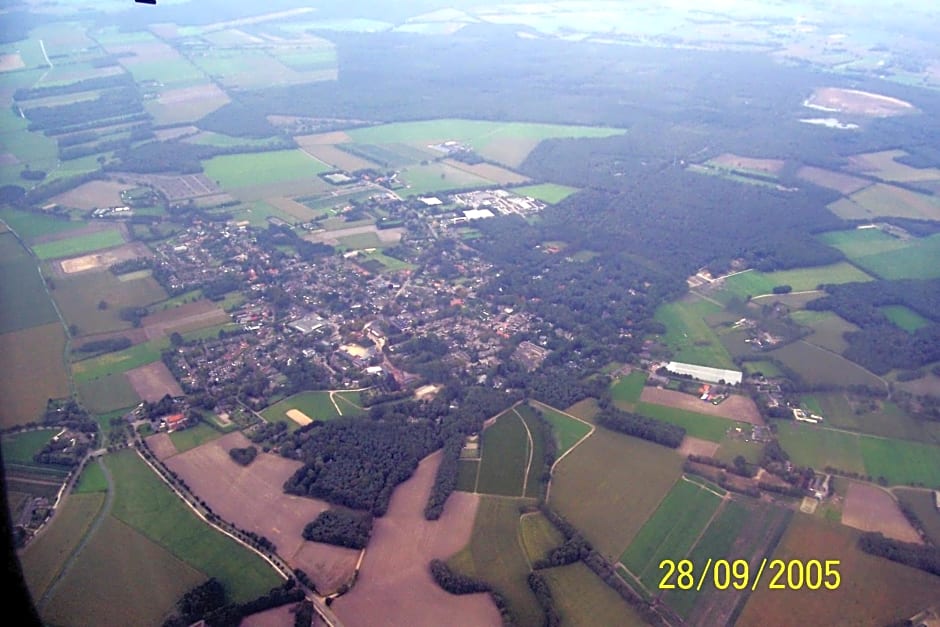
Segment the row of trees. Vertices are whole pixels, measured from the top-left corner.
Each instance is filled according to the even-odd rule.
[[[223,584],[213,577],[209,580],[187,591],[177,602],[174,614],[164,621],[163,627],[184,627],[204,620],[207,627],[237,627],[245,617],[270,609],[302,601],[305,595],[293,578],[287,579],[282,585],[275,587],[253,600],[243,603],[236,603],[231,601]]]
[[[672,448],[678,448],[681,444],[686,432],[682,427],[630,412],[626,412],[613,407],[602,409],[596,419],[598,424],[609,429],[644,439]]]
[[[859,539],[858,546],[864,552],[922,570],[940,577],[940,547],[904,542],[884,537],[881,533],[875,532],[863,533]]]

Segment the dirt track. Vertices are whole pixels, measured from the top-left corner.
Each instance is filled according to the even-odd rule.
[[[352,576],[360,552],[325,544],[305,541],[302,537],[303,527],[330,506],[325,501],[288,495],[283,492],[283,484],[302,464],[273,454],[262,453],[247,467],[238,466],[227,453],[232,448],[250,446],[250,441],[237,431],[196,448],[166,459],[167,466],[185,480],[196,495],[205,500],[217,514],[241,528],[264,535],[276,545],[279,553],[293,567],[300,567],[309,574],[321,592],[332,592]]]
[[[643,390],[640,401],[677,408],[698,413],[715,416],[758,425],[764,425],[763,419],[755,403],[748,397],[737,395],[732,395],[724,401],[718,405],[703,401],[694,396],[680,392],[647,386]]]
[[[423,460],[412,477],[396,489],[386,515],[375,521],[373,536],[366,553],[356,585],[350,593],[336,600],[332,608],[347,627],[366,627],[374,625],[412,627],[450,625],[497,626],[501,624],[499,613],[489,597],[483,594],[457,596],[449,594],[438,587],[430,576],[428,565],[431,559],[448,557],[464,547],[469,541],[479,500],[477,496],[455,491],[448,501],[443,516],[436,522],[424,520],[423,509],[440,461],[440,452]]]

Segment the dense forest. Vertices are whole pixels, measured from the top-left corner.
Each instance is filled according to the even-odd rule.
[[[332,509],[320,513],[317,518],[306,525],[303,531],[304,540],[322,542],[352,549],[364,549],[368,543],[371,535],[373,518],[369,512],[360,512],[344,509]]]
[[[629,412],[622,411],[613,407],[602,408],[596,419],[598,424],[609,429],[651,441],[672,448],[680,446],[685,434],[685,429],[675,425]]]

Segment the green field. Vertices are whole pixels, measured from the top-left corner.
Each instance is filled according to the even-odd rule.
[[[54,308],[46,293],[43,280],[37,269],[36,262],[20,244],[12,233],[0,233],[0,334],[16,331],[57,321],[58,319]]]
[[[766,273],[752,270],[736,274],[725,279],[723,289],[715,296],[724,302],[733,297],[744,300],[749,296],[753,297],[772,293],[773,287],[781,285],[790,285],[794,292],[816,290],[820,284],[837,284],[870,281],[871,277],[846,261],[830,265]]]
[[[223,433],[200,421],[197,425],[173,432],[169,436],[173,443],[177,451],[181,453],[194,448],[218,438]]]
[[[553,549],[563,544],[565,540],[563,535],[540,511],[522,515],[520,519],[520,538],[524,549],[529,561],[533,562],[546,558],[548,553]]]
[[[527,455],[531,462],[528,467],[523,496],[537,499],[540,495],[542,484],[541,480],[545,448],[544,444],[546,435],[543,431],[542,422],[538,420],[533,409],[527,405],[521,405],[515,409],[515,413],[522,419],[528,428],[531,439],[531,447],[527,444]]]
[[[892,236],[877,228],[867,228],[828,232],[818,236],[821,241],[840,250],[850,261],[874,254],[895,251],[908,247],[911,242]]]
[[[356,259],[373,260],[377,261],[384,267],[385,271],[394,272],[405,270],[411,270],[415,268],[413,264],[388,256],[377,250],[368,252],[361,252]]]
[[[714,442],[721,442],[730,428],[735,425],[742,426],[741,424],[724,418],[692,412],[686,410],[643,402],[639,402],[636,407],[636,412],[642,415],[680,426],[686,429],[687,434],[691,436]]]
[[[892,305],[890,306],[884,306],[879,308],[886,316],[890,321],[900,328],[909,332],[913,332],[919,329],[930,325],[931,321],[905,306],[901,305]]]
[[[865,467],[857,435],[792,422],[791,421],[778,422],[778,439],[781,446],[789,455],[794,464],[822,470],[828,465],[845,471],[866,474]]]
[[[675,483],[681,473],[682,457],[670,449],[642,440],[606,430],[598,430],[570,453],[556,466],[553,477],[549,504],[584,533],[587,539],[609,559],[616,561]]]
[[[687,555],[721,503],[721,498],[697,485],[679,479],[673,487],[621,556],[620,561],[651,590],[655,590],[662,575],[658,566],[663,559],[680,560]]]
[[[112,516],[108,516],[68,572],[42,612],[43,619],[50,624],[82,624],[107,626],[161,624],[182,594],[205,580],[206,575],[175,557],[169,552],[131,527]],[[141,578],[141,570],[145,565],[147,576]],[[117,607],[122,608],[120,612],[113,611]]]
[[[124,350],[111,353],[74,363],[72,367],[74,377],[77,383],[83,383],[112,374],[122,373],[137,367],[161,360],[161,351],[169,346],[169,339],[160,339],[142,343]]]
[[[329,171],[330,167],[315,159],[298,149],[267,152],[219,156],[203,162],[206,176],[226,189],[232,189],[306,179],[313,179],[320,173]]]
[[[581,561],[570,565],[542,571],[551,589],[555,605],[562,617],[562,625],[566,627],[594,627],[604,625],[616,625],[622,627],[637,627],[648,624],[610,587],[606,584]]]
[[[846,394],[834,392],[817,394],[821,410],[827,424],[833,427],[874,435],[934,444],[940,444],[940,423],[930,421],[918,420],[910,416],[893,402],[861,398],[853,398],[851,402]]]
[[[507,598],[516,625],[540,625],[543,613],[526,581],[530,569],[519,540],[520,500],[482,496],[478,507],[469,545],[449,559],[448,564],[457,571],[486,581]]]
[[[41,260],[67,257],[80,255],[124,244],[124,238],[118,229],[108,229],[55,241],[32,245],[33,250],[37,257]]]
[[[402,172],[401,177],[408,185],[407,189],[399,190],[400,195],[411,195],[420,196],[441,191],[460,190],[487,187],[495,185],[493,181],[443,163],[432,163],[427,165],[419,165],[408,167]]]
[[[40,538],[29,544],[21,554],[20,558],[26,583],[34,599],[39,599],[58,574],[65,562],[81,541],[104,502],[106,496],[99,494],[78,494],[69,496],[47,529]]]
[[[822,241],[839,249],[855,264],[876,276],[887,279],[922,278],[940,278],[940,234],[921,238],[903,239],[892,236],[878,229],[857,229],[850,231],[841,231],[826,233],[819,237]]]
[[[287,417],[286,412],[292,409],[298,409],[313,420],[329,421],[340,416],[330,399],[329,392],[320,391],[318,392],[303,392],[278,402],[261,412],[265,419],[272,421],[286,421],[290,424],[295,424]],[[341,396],[337,394],[337,404],[342,412],[342,416],[359,415],[363,414],[362,410],[340,400]],[[343,394],[356,405],[360,404],[358,392],[343,392]]]
[[[423,147],[433,143],[453,140],[467,144],[485,158],[514,167],[519,166],[540,141],[555,137],[604,137],[624,133],[622,129],[545,124],[492,122],[454,119],[441,119],[417,122],[405,122],[352,130],[348,132],[355,142],[371,144],[406,143]]]
[[[615,404],[622,409],[628,410],[632,410],[639,401],[648,376],[647,373],[641,370],[635,370],[625,377],[620,377],[611,387],[611,397]]]
[[[475,492],[477,477],[479,470],[479,460],[473,459],[461,459],[458,463],[458,476],[456,488],[458,490],[468,492]]]
[[[551,204],[555,204],[561,201],[580,190],[577,188],[551,183],[538,184],[514,188],[511,191],[517,195],[530,197]]]
[[[742,364],[743,368],[746,374],[750,375],[758,372],[762,373],[765,377],[777,377],[784,376],[777,365],[770,361],[763,360],[761,361],[747,361]]]
[[[111,273],[98,271],[80,273],[68,277],[54,279],[55,288],[51,293],[68,324],[78,326],[79,335],[88,335],[131,328],[132,324],[121,318],[120,314],[123,307],[144,307],[165,299],[167,295],[163,289],[152,277],[123,281]],[[103,300],[107,307],[104,311],[98,307]]]
[[[574,446],[581,439],[590,432],[591,426],[564,414],[546,405],[538,404],[537,408],[551,425],[557,446],[557,457],[561,456]]]
[[[69,220],[67,216],[63,219],[40,213],[24,211],[10,208],[0,208],[0,218],[26,242],[31,242],[40,236],[64,233],[86,226],[86,222]]]
[[[804,340],[814,345],[840,354],[848,348],[848,343],[845,337],[846,333],[857,331],[858,327],[832,312],[822,312],[803,310],[791,313],[790,317],[796,322],[810,328],[813,332]]]
[[[812,384],[830,385],[844,387],[852,385],[865,385],[874,389],[882,389],[886,386],[879,378],[855,363],[825,349],[804,341],[797,341],[772,351],[767,354],[785,365]]]
[[[123,373],[117,373],[90,380],[84,380],[78,383],[78,392],[84,406],[93,413],[100,414],[130,407],[138,404],[141,400]]]
[[[494,494],[508,496],[518,496],[522,495],[528,457],[528,440],[522,420],[513,410],[507,410],[494,423],[483,432],[481,452],[482,456],[477,483],[476,491],[485,494]]]
[[[194,568],[221,581],[234,599],[243,602],[254,598],[280,583],[280,579],[272,568],[259,557],[213,529],[197,518],[133,451],[126,450],[107,456],[106,463],[115,478],[115,498],[112,510],[114,516],[137,530]]]
[[[662,305],[656,311],[655,318],[666,326],[667,330],[663,340],[673,353],[674,359],[682,362],[721,368],[735,368],[734,364],[728,352],[721,343],[716,334],[706,323],[704,317],[721,312],[721,308],[713,303],[700,299],[692,300],[683,300]]]
[[[90,461],[84,469],[74,489],[75,494],[80,494],[102,492],[107,492],[108,486],[104,472],[98,462]]]
[[[940,545],[940,510],[936,508],[934,493],[929,491],[899,488],[892,490],[901,503],[914,511],[929,539],[936,545]]]
[[[39,430],[22,432],[3,436],[0,440],[0,446],[5,464],[19,464],[32,465],[34,455],[57,433],[58,429],[41,429]]]

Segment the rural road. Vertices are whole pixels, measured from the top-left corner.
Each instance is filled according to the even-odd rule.
[[[55,578],[37,602],[37,610],[42,611],[62,580],[69,571],[77,558],[97,531],[101,524],[110,513],[114,497],[114,487],[112,477],[109,470],[102,461],[100,457],[96,457],[96,463],[102,468],[107,484],[107,490],[105,502],[91,525],[76,548],[72,552]]]

